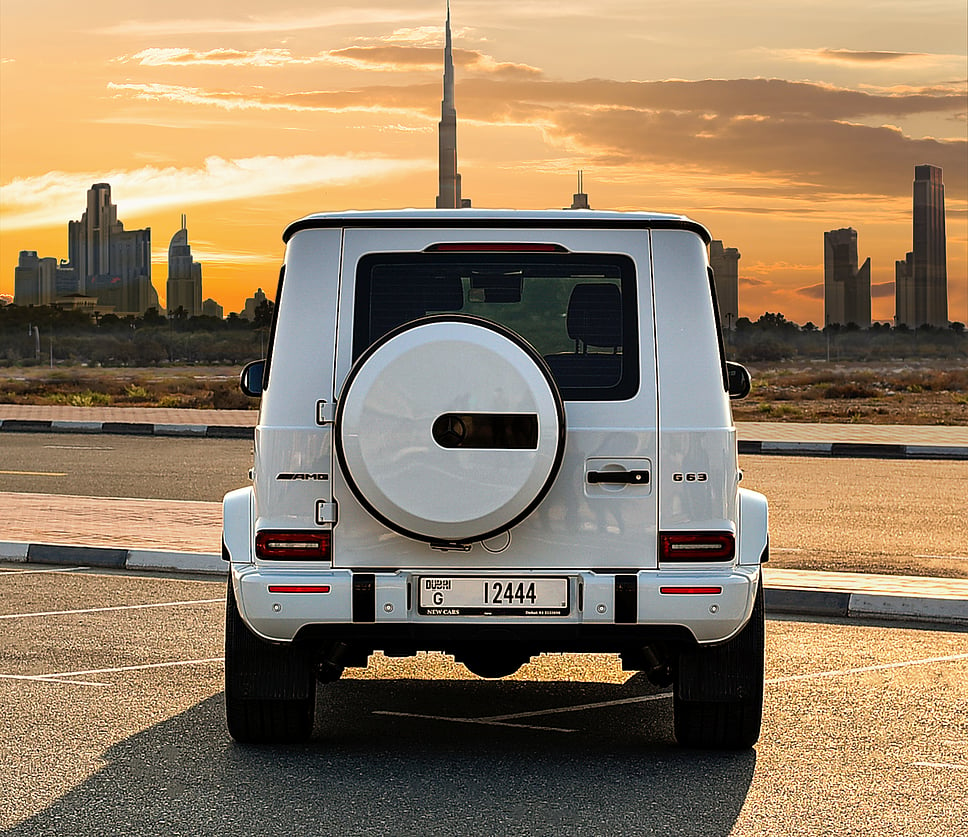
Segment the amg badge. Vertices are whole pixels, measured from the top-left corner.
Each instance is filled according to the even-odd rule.
[[[329,479],[328,474],[324,473],[279,473],[276,478],[277,480],[290,481],[325,481]]]

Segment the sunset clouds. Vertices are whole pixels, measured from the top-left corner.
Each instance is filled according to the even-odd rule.
[[[18,178],[0,187],[0,200],[4,208],[4,229],[21,230],[63,223],[80,215],[84,207],[84,196],[93,182],[104,181],[111,183],[114,197],[122,212],[141,213],[151,210],[238,200],[260,200],[268,196],[315,189],[328,185],[391,177],[407,171],[428,167],[426,162],[346,156],[342,157],[302,155],[284,158],[268,156],[241,159],[207,158],[201,167],[191,168],[145,166],[140,169],[75,173],[52,171],[37,177]]]
[[[567,206],[580,168],[593,208],[687,212],[740,252],[741,315],[780,310],[795,320],[821,322],[822,233],[849,225],[858,230],[860,251],[871,256],[876,317],[890,317],[894,263],[911,248],[911,183],[915,164],[932,163],[945,171],[951,309],[968,321],[968,89],[964,36],[968,19],[963,0],[937,0],[914,7],[887,0],[845,6],[842,1],[680,0],[671,7],[615,1],[452,0],[459,166],[474,206],[526,207]],[[206,292],[233,309],[276,269],[281,229],[295,217],[314,211],[432,205],[436,192],[437,134],[441,95],[444,0],[377,0],[373,6],[335,0],[309,6],[204,0],[189,4],[57,6],[39,1],[4,4],[0,85],[0,292],[10,291],[20,248],[64,257],[66,222],[79,216],[90,184],[107,180],[126,224],[154,226],[156,269],[162,275],[168,229],[186,211],[205,266]]]
[[[784,187],[816,194],[900,195],[907,192],[911,160],[928,160],[944,168],[953,200],[965,200],[963,184],[968,177],[968,141],[959,138],[964,126],[954,119],[965,107],[964,95],[937,88],[889,95],[779,79],[710,79],[694,81],[627,81],[589,80],[569,82],[510,77],[497,79],[469,78],[461,85],[460,117],[465,123],[529,125],[562,147],[579,148],[593,165],[651,164],[750,175],[774,175]],[[111,82],[110,91],[148,101],[165,100],[189,106],[239,110],[395,113],[426,121],[437,118],[436,85],[368,86],[353,90],[275,92],[267,89],[217,90],[175,85]],[[872,117],[888,119],[936,113],[952,119],[948,137],[911,137],[894,125],[869,123]],[[404,58],[418,66],[424,48],[370,47],[340,51],[347,59],[398,66]],[[888,171],[905,172],[902,178],[885,177]]]

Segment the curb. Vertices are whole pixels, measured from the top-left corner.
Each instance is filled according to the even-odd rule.
[[[831,442],[790,442],[768,441],[741,441],[737,442],[739,455],[776,455],[844,458],[907,459],[938,460],[968,460],[968,446],[942,446],[903,444]]]
[[[878,593],[852,593],[813,589],[799,589],[765,586],[765,602],[767,614],[771,616],[799,615],[808,616],[930,622],[962,627],[968,626],[968,603],[961,599],[895,595]],[[219,554],[178,552],[7,542],[0,541],[0,561],[64,566],[194,573],[224,577],[228,572],[228,565]]]
[[[953,461],[968,460],[968,446],[953,446],[843,442],[805,442],[747,441],[739,440],[738,453],[742,455],[775,455],[843,458],[908,459]],[[79,421],[15,419],[0,419],[0,432],[48,433],[53,432],[122,435],[247,439],[254,438],[254,426]]]
[[[206,438],[228,438],[251,439],[254,435],[254,426],[246,426],[146,423],[13,419],[0,419],[0,432],[48,433],[52,432],[150,436],[194,436]]]
[[[75,567],[183,572],[226,576],[229,567],[219,554],[60,545],[0,541],[0,561],[49,565],[65,565]]]
[[[815,589],[793,589],[766,586],[765,591],[765,604],[767,613],[773,615],[800,615],[842,618],[852,618],[943,623],[955,626],[968,626],[968,602],[962,599],[943,598],[897,595],[882,593],[857,593],[837,592]]]

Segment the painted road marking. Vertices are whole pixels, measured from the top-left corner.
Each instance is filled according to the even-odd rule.
[[[957,770],[968,770],[968,765],[963,765],[938,762],[928,762],[912,762],[910,766],[926,767]]]
[[[8,574],[13,575],[42,574],[55,573],[67,573],[81,571],[88,568],[80,565],[79,567],[62,567],[40,570],[0,570],[0,575]]]
[[[950,662],[968,659],[968,653],[949,656],[930,658],[901,662],[822,672],[774,678],[764,681],[769,684],[776,684],[804,680],[844,676],[853,674],[887,670],[911,666],[945,662]]]
[[[471,717],[455,717],[377,710],[372,714],[469,724],[505,726],[557,732],[574,732],[578,730],[553,727],[508,723],[516,719],[580,711],[667,699],[673,697],[671,692],[585,704],[493,716]],[[776,684],[813,679],[827,678],[846,675],[942,662],[950,662],[968,659],[968,653],[943,657],[929,658],[903,662],[773,678],[765,680],[765,684]],[[934,763],[923,763],[924,766],[942,766]],[[963,769],[957,765],[944,765],[956,769]]]
[[[40,675],[20,675],[0,674],[0,679],[48,682],[83,685],[102,686],[111,685],[105,683],[67,679],[89,675],[106,674],[164,668],[225,662],[223,657],[198,659],[108,668],[56,673],[51,673]]]
[[[226,599],[222,597],[212,599],[155,603],[82,609],[14,614],[0,614],[0,620],[38,617],[61,616],[115,611],[132,610],[165,607],[185,606],[215,603],[224,603]]]
[[[83,450],[106,451],[113,451],[114,447],[100,446],[61,445],[44,445],[43,447],[48,449],[69,450]]]
[[[34,476],[44,476],[63,477],[69,475],[65,472],[51,472],[29,471],[5,470],[0,470],[0,475]]]
[[[415,718],[425,720],[436,720],[457,723],[507,727],[519,729],[532,729],[536,730],[569,733],[578,731],[571,729],[511,723],[480,718],[469,718],[429,715],[390,711],[376,710],[371,714],[399,717]]]
[[[486,716],[477,720],[507,720],[541,715],[583,711],[590,709],[600,708],[672,698],[672,692],[658,694],[579,705],[496,716]]]
[[[397,716],[429,720],[439,720],[460,723],[520,728],[569,733],[578,731],[573,729],[511,723],[507,722],[512,720],[547,715],[582,711],[593,709],[672,698],[672,692],[608,701],[538,710],[494,716],[466,717],[456,717],[385,711],[374,711],[373,714]]]

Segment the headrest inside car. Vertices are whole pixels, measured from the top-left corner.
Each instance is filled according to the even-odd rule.
[[[615,348],[622,345],[622,315],[621,294],[617,285],[606,283],[585,283],[574,286],[570,297],[567,312],[567,328],[569,337],[590,346]]]

